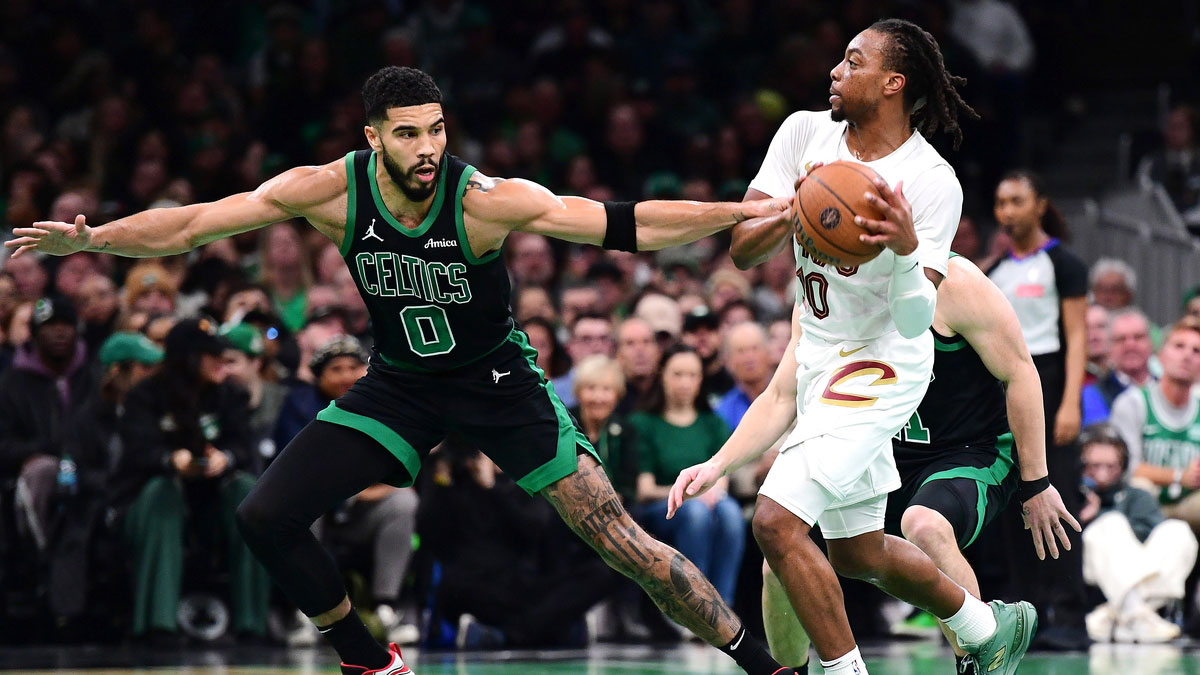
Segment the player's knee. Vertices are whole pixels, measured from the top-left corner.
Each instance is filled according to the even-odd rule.
[[[798,519],[785,509],[772,501],[763,499],[759,501],[752,520],[752,531],[757,542],[768,558],[781,556],[787,550],[787,543],[795,534],[795,529]]]
[[[945,517],[933,510],[922,507],[912,507],[905,511],[901,520],[901,530],[906,539],[928,553],[932,549],[948,546],[958,546],[953,528]]]
[[[258,491],[252,491],[238,506],[235,513],[236,524],[244,539],[253,546],[255,543],[270,541],[283,526],[284,521],[280,512],[269,504],[267,500],[263,499]]]
[[[828,555],[830,564],[837,573],[843,577],[867,581],[873,581],[877,576],[877,556],[867,555],[862,551],[856,548],[846,548],[830,544]]]

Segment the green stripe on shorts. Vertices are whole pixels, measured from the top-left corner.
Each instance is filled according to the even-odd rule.
[[[378,420],[362,415],[346,411],[338,407],[335,401],[317,414],[315,419],[355,429],[367,435],[383,446],[401,462],[409,474],[409,480],[396,487],[408,487],[412,485],[421,467],[421,460],[415,449],[402,437],[397,432]]]
[[[963,547],[964,549],[970,546],[979,535],[984,525],[988,503],[987,494],[988,485],[976,480],[977,495],[977,522],[976,527],[971,537]]]
[[[548,395],[555,411],[558,422],[558,441],[555,457],[517,480],[517,484],[529,494],[533,495],[555,482],[575,472],[578,466],[575,445],[583,446],[600,464],[600,459],[590,442],[574,425],[566,408],[541,369],[536,364],[536,351],[530,344],[527,336],[521,330],[514,330],[507,339],[517,344],[531,369],[539,376],[541,386]]]

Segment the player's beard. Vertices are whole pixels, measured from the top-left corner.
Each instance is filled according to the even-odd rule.
[[[440,168],[437,162],[430,160],[419,162],[406,172],[400,166],[386,151],[382,152],[385,169],[391,179],[408,199],[415,202],[422,202],[429,198],[436,190],[438,181],[436,179],[427,183],[419,181],[416,177],[416,170],[426,165],[433,166],[435,176]]]

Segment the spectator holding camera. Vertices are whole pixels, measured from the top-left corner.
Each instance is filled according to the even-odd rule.
[[[1194,386],[1200,378],[1200,321],[1185,317],[1170,329],[1158,354],[1163,371],[1162,378],[1139,387],[1130,387],[1114,401],[1111,420],[1128,447],[1133,485],[1144,487],[1156,494],[1166,516],[1186,521],[1194,531],[1200,531],[1200,454],[1200,393]]]
[[[182,590],[187,527],[203,542],[223,551],[231,573],[232,629],[238,636],[254,640],[265,637],[269,586],[266,572],[250,553],[234,523],[235,508],[252,488],[255,479],[244,470],[254,464],[251,436],[247,423],[248,394],[228,380],[222,358],[228,346],[209,319],[189,319],[177,323],[166,336],[162,370],[135,386],[129,393],[118,429],[124,450],[113,480],[116,504],[121,514],[120,527],[130,550],[134,579],[132,635],[170,644],[178,641],[176,616]]]
[[[1086,428],[1082,441],[1086,503],[1079,516],[1083,525],[1083,571],[1086,582],[1099,586],[1107,600],[1085,617],[1089,636],[1098,642],[1165,642],[1179,636],[1179,627],[1159,616],[1155,610],[1184,597],[1185,582],[1197,559],[1197,539],[1186,522],[1165,518],[1154,496],[1128,483],[1124,477],[1128,457],[1126,445],[1112,428],[1104,424]]]

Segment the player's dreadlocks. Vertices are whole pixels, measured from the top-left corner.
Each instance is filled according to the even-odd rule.
[[[971,108],[958,93],[957,88],[966,84],[966,79],[947,72],[938,43],[929,33],[911,22],[900,19],[885,19],[872,24],[871,29],[891,37],[884,51],[888,67],[905,75],[904,105],[910,112],[912,124],[927,138],[940,128],[953,135],[953,147],[957,150],[964,135],[957,121],[960,110],[973,119],[979,119],[978,113]]]

